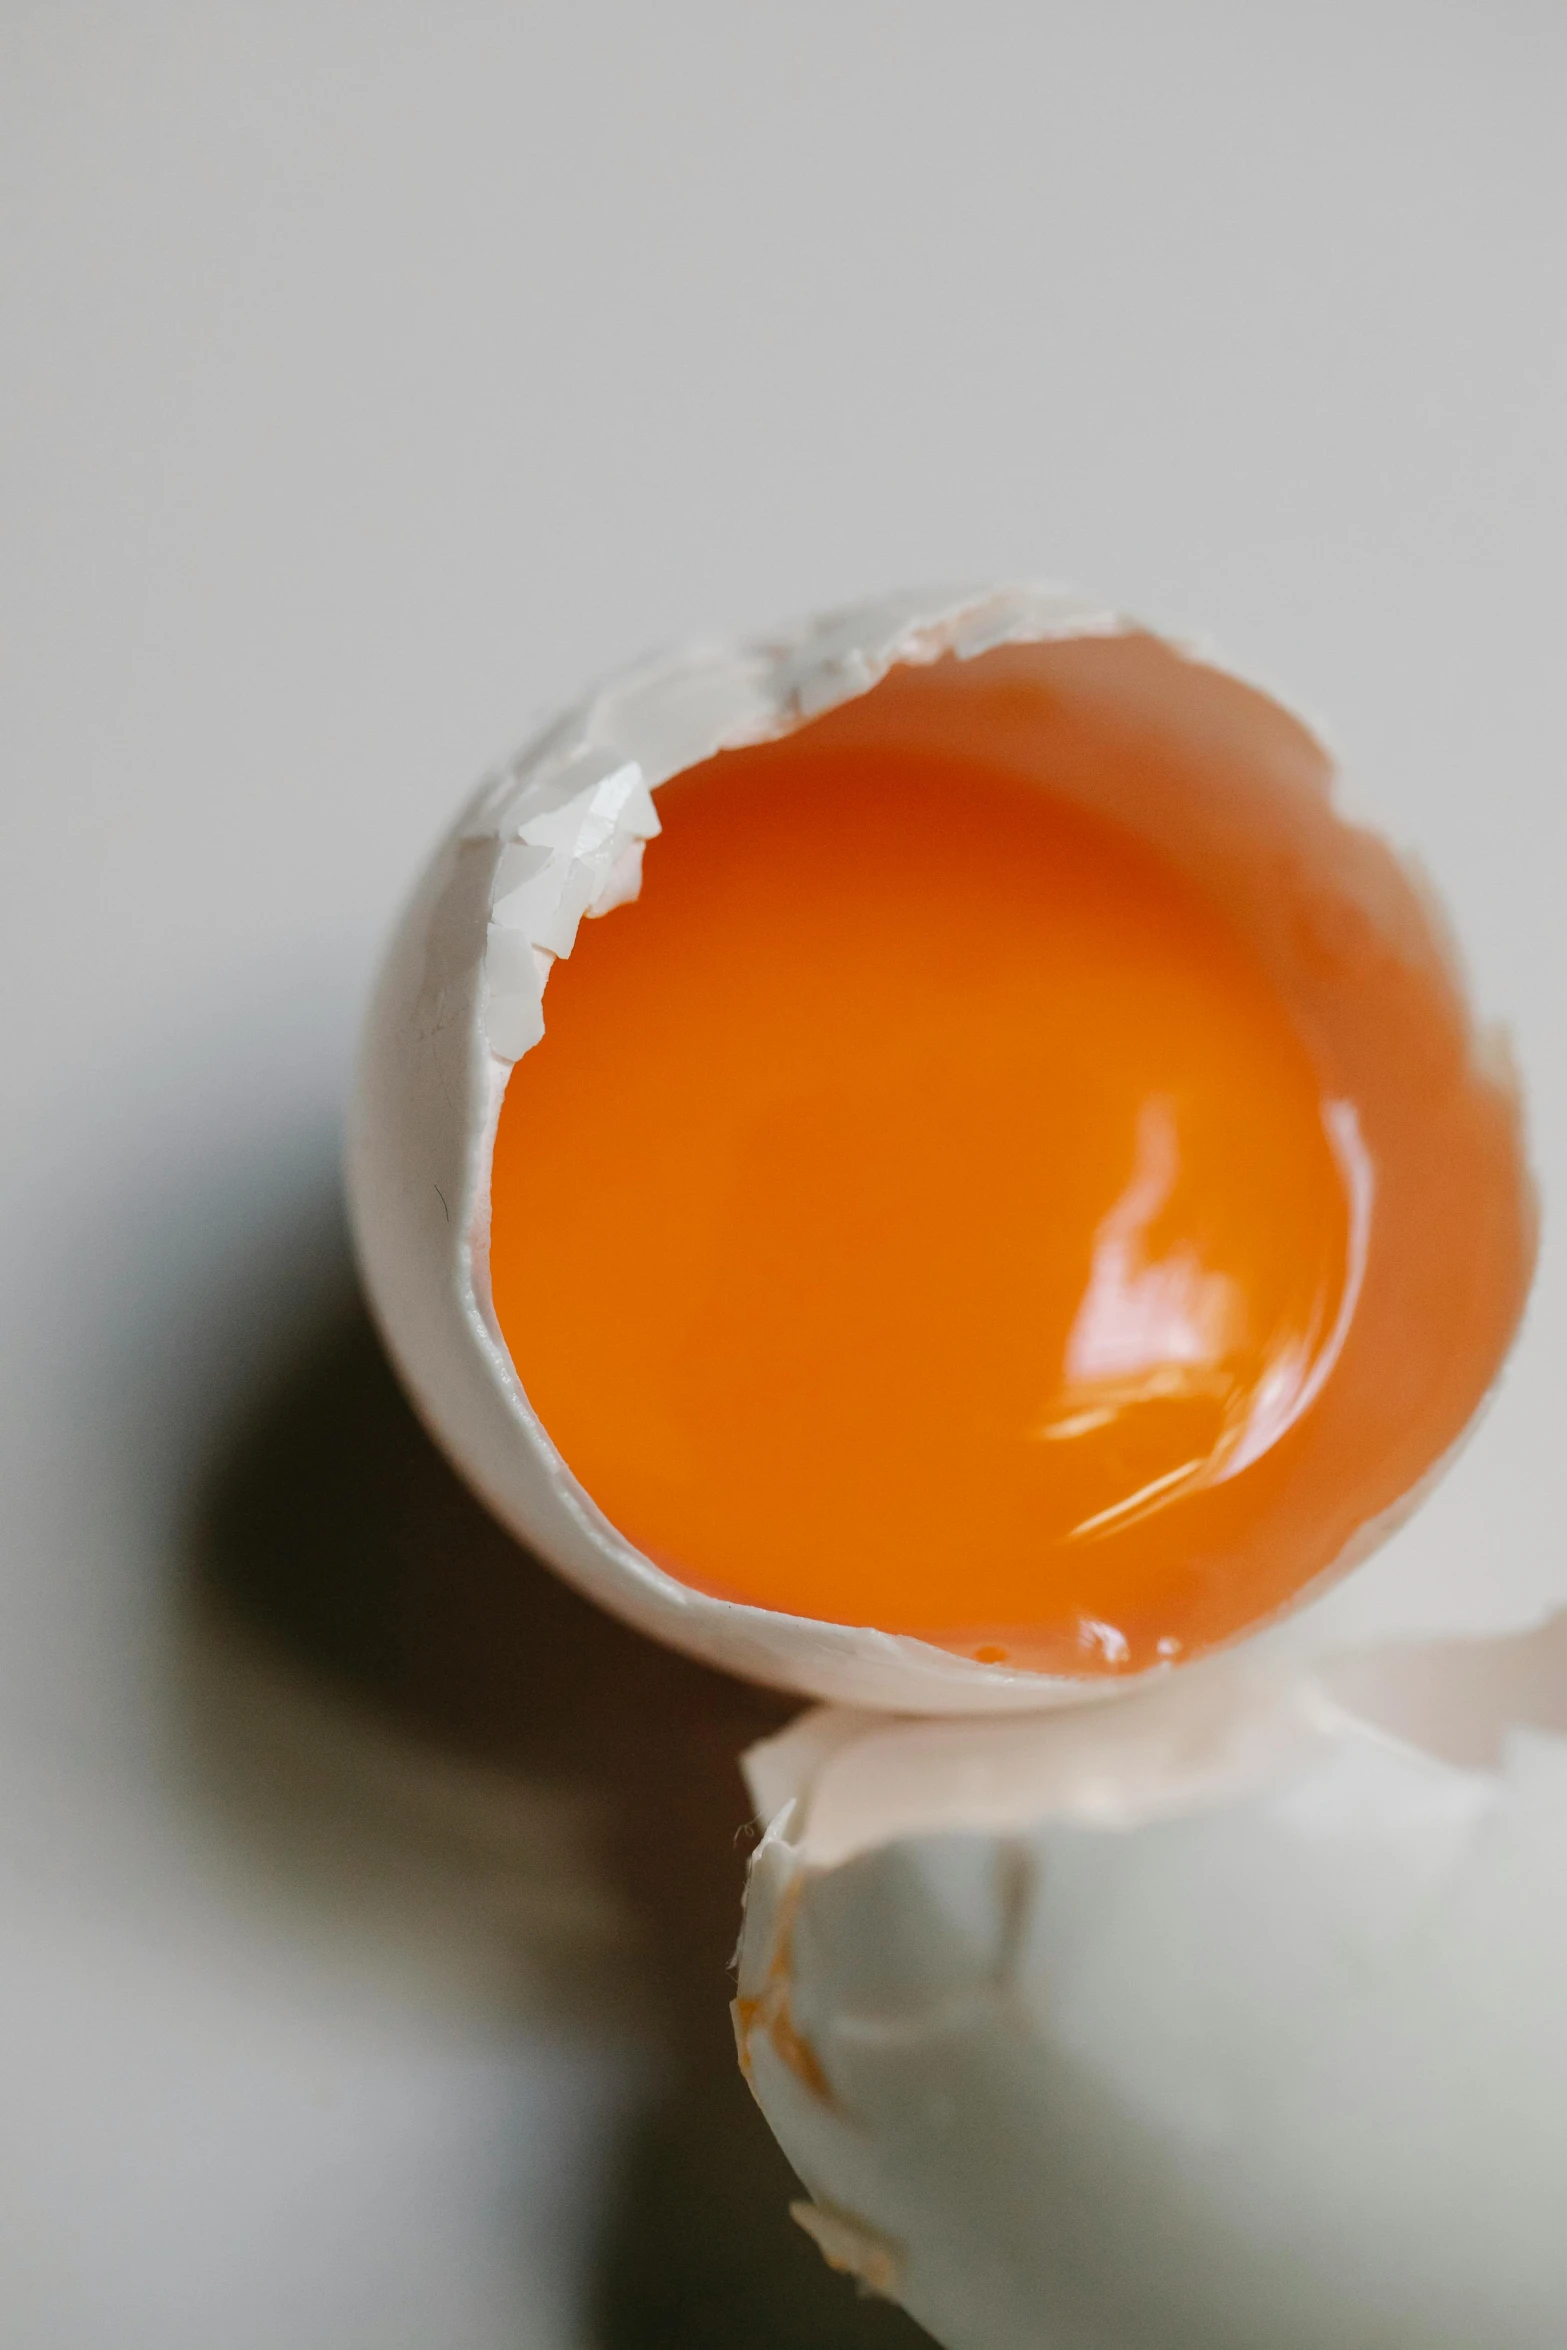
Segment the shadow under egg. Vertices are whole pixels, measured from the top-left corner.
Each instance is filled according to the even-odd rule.
[[[730,1971],[751,1829],[736,1756],[796,1711],[793,1702],[707,1669],[643,1638],[589,1604],[514,1543],[470,1495],[421,1428],[390,1371],[368,1319],[358,1307],[339,1314],[241,1416],[202,1481],[189,1533],[188,1650],[212,1623],[293,1664],[406,1735],[411,1749],[587,1807],[601,1841],[603,1866],[635,1923],[638,1988],[664,2052],[659,2089],[622,2144],[592,2266],[588,2339],[600,2350],[865,2350],[927,2339],[908,2317],[830,2273],[787,2214],[800,2189],[741,2081],[729,2023]],[[191,1674],[185,1726],[197,1778],[220,1795],[227,1832],[254,1839],[310,1807],[279,1805],[267,1783],[290,1770],[278,1737],[248,1735],[229,1705],[202,1699]]]

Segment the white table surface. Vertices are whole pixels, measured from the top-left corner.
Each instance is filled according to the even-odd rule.
[[[892,0],[631,4],[12,0],[0,25],[2,993],[0,1316],[0,2339],[16,2350],[546,2350],[586,2342],[594,2233],[647,2072],[622,1898],[570,1788],[419,1757],[191,1599],[190,1499],[240,1421],[344,1288],[334,1140],[350,1041],[378,936],[432,836],[480,768],[598,670],[692,630],[746,626],[904,579],[1060,574],[1219,643],[1329,721],[1359,805],[1416,848],[1452,905],[1482,1000],[1516,1032],[1548,1206],[1567,1185],[1563,538],[1567,538],[1567,15],[1547,0],[1301,6]],[[1533,1315],[1503,1397],[1443,1491],[1333,1608],[1356,1637],[1420,1610],[1443,1626],[1527,1620],[1567,1583],[1567,1288],[1550,1235]]]

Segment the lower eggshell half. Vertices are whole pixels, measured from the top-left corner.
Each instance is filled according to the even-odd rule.
[[[1094,607],[1034,589],[1005,589],[870,605],[755,646],[683,656],[605,687],[484,788],[439,852],[396,931],[368,1020],[350,1125],[347,1169],[355,1235],[370,1301],[401,1372],[430,1428],[503,1522],[588,1593],[652,1634],[754,1679],[853,1704],[937,1713],[1032,1709],[1126,1688],[1126,1680],[1052,1678],[873,1629],[807,1620],[707,1597],[660,1570],[619,1535],[572,1476],[531,1410],[497,1326],[488,1294],[489,1165],[509,1058],[527,1034],[528,1007],[498,993],[502,968],[532,984],[527,940],[501,937],[485,974],[497,869],[508,841],[576,786],[633,767],[649,789],[713,753],[816,723],[842,741],[964,745],[980,730],[990,755],[1139,834],[1225,904],[1291,1008],[1331,1091],[1355,1103],[1380,1186],[1362,1305],[1295,1469],[1303,1488],[1330,1497],[1301,1556],[1281,1556],[1258,1609],[1263,1616],[1368,1550],[1459,1435],[1495,1373],[1521,1309],[1533,1256],[1533,1215],[1511,1085],[1476,1038],[1431,910],[1387,849],[1332,813],[1328,757],[1301,723],[1253,686]]]
[[[1181,1685],[1091,1713],[1014,1723],[898,1724],[820,1713],[751,1758],[758,1791],[783,1804],[753,1862],[739,1961],[738,2040],[754,2095],[813,2199],[801,2215],[830,2258],[902,2304],[950,2350],[1476,2350],[1557,2350],[1567,2301],[1567,2002],[1567,1618],[1532,1637],[1369,1656],[1296,1682],[1197,1666]]]

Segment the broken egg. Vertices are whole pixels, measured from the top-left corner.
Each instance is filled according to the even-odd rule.
[[[349,1142],[350,1195],[365,1284],[394,1357],[432,1430],[504,1521],[583,1589],[646,1630],[752,1678],[856,1704],[935,1713],[1032,1708],[1158,1677],[1273,1620],[1373,1546],[1456,1442],[1499,1369],[1533,1261],[1533,1213],[1506,1067],[1474,1028],[1432,909],[1386,848],[1332,811],[1328,757],[1300,720],[1217,664],[1086,603],[1027,588],[878,602],[752,645],[680,655],[601,688],[482,789],[439,852],[395,936],[368,1024]]]
[[[1413,2350],[1556,2350],[1567,2293],[1560,2187],[1567,2174],[1567,1879],[1567,1617],[1527,1635],[1372,1652],[1294,1672],[1252,1649],[1215,1659],[1108,1706],[1008,1720],[914,1722],[829,1707],[808,1715],[747,1758],[758,1812],[771,1821],[750,1872],[735,2014],[742,2061],[761,2107],[811,2196],[795,2212],[832,2263],[905,2307],[949,2350],[1334,2350],[1375,2343]]]

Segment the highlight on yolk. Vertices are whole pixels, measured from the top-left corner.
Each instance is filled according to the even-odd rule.
[[[1371,1181],[1350,1105],[1325,1100],[1303,1041],[1224,915],[1130,835],[982,762],[857,745],[813,746],[808,732],[759,751],[725,754],[663,786],[640,900],[584,927],[548,985],[545,1036],[511,1072],[492,1169],[490,1272],[496,1316],[528,1398],[579,1484],[626,1539],[690,1587],[771,1610],[916,1635],[976,1656],[1081,1674],[1134,1669],[1189,1653],[1279,1603],[1237,1567],[1249,1530],[1291,1505],[1292,1443],[1343,1343],[1364,1258]]]

